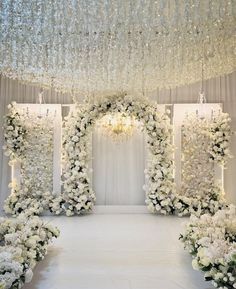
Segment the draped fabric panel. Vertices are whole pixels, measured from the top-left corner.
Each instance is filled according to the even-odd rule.
[[[235,132],[236,130],[236,72],[228,75],[205,81],[204,81],[203,86],[208,102],[215,102],[223,103],[224,111],[228,112],[232,119],[232,127]],[[12,101],[16,101],[19,103],[35,103],[40,90],[41,88],[20,83],[16,80],[11,80],[0,76],[0,126],[2,129],[3,123],[3,117],[7,111],[7,105]],[[196,103],[201,84],[199,82],[191,85],[168,90],[155,91],[148,96],[159,103]],[[225,189],[228,199],[236,203],[236,178],[234,177],[236,170],[236,158],[234,158],[229,161],[225,175]],[[1,149],[0,152],[0,205],[9,193],[8,185],[10,178],[10,170],[8,166],[8,161]],[[57,93],[52,90],[49,90],[44,93],[46,103],[55,103],[68,104],[72,103],[72,97],[69,95],[65,95]],[[236,157],[236,138],[234,134],[232,138],[232,152]],[[1,128],[0,133],[0,148],[3,144],[3,133]]]
[[[115,142],[109,135],[104,134],[104,129],[96,126],[93,135],[93,186],[96,196],[96,205],[145,205],[145,191],[142,189],[145,182],[144,172],[145,166],[145,141],[144,134],[138,129],[134,129],[133,135],[129,138],[120,143]]]

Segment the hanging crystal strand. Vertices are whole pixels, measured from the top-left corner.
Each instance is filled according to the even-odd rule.
[[[146,93],[149,87],[151,87],[152,80],[153,76],[153,73],[151,69],[152,63],[150,60],[151,60],[151,53],[150,48],[151,50],[152,32],[152,23],[151,21],[151,25],[147,25],[148,21],[149,21],[147,16],[145,22],[144,28],[145,26],[144,45],[144,53],[145,51],[144,57],[144,61],[145,65],[144,70],[144,82],[145,96],[147,96],[147,93]],[[150,16],[152,7],[151,5],[151,1],[147,1],[146,5],[145,14]]]
[[[97,65],[96,66],[97,58],[97,53],[98,37],[97,28],[99,27],[95,27],[94,24],[92,17],[90,15],[90,22],[91,20],[90,27],[90,52],[91,50],[90,59],[90,68],[91,72],[92,86],[91,90],[93,93],[92,99],[94,99],[94,94],[97,89],[97,85],[98,83],[97,78],[98,74],[97,69],[99,69]],[[91,15],[97,15],[96,12],[96,7],[94,2],[92,2],[90,7]]]
[[[98,36],[99,48],[98,46],[99,60],[99,65],[98,65],[100,69],[100,75],[98,75],[98,91],[102,90],[101,83],[104,83],[105,76],[105,68],[103,65],[104,54],[105,48],[105,44],[103,41],[103,32],[105,27],[104,20],[105,15],[102,15],[104,12],[102,8],[103,6],[99,1],[99,5],[97,7],[97,12],[98,16],[101,20],[100,25],[97,30]]]
[[[93,73],[92,60],[92,46],[93,40],[92,25],[91,18],[89,15],[89,11],[91,11],[91,9],[90,5],[88,6],[87,7],[87,15],[88,13],[87,19],[87,23],[88,39],[87,44],[88,42],[88,85],[89,87],[88,94],[91,100],[92,100],[92,93],[94,89],[94,85],[93,76],[92,71]]]
[[[67,59],[66,57],[67,51],[68,37],[67,39],[68,27],[67,23],[68,19],[68,7],[66,2],[64,1],[62,1],[62,9],[63,13],[62,22],[62,37],[61,41],[62,49],[61,61],[62,65],[62,73],[61,77],[64,78],[67,71]],[[61,89],[63,92],[63,86],[66,84],[62,83]]]
[[[71,78],[68,82],[71,87],[74,86],[75,65],[76,61],[75,48],[75,43],[74,39],[75,35],[75,21],[76,17],[75,10],[76,1],[70,0],[69,13],[71,17],[70,16],[70,20],[68,24],[69,28],[68,30],[69,30],[70,37],[68,42],[68,46],[67,57],[69,59],[68,64],[68,68],[71,73]]]
[[[107,1],[105,1],[104,4],[104,13],[105,15],[103,31],[104,45],[105,49],[104,50],[104,57],[103,62],[105,74],[104,84],[107,83],[107,89],[106,94],[107,92],[107,91],[111,90],[110,83],[110,68],[109,64],[110,56],[110,35],[111,31],[110,22],[109,5]]]
[[[12,3],[12,10],[13,16],[12,23],[13,33],[14,31],[12,46],[12,58],[11,62],[12,70],[16,72],[16,75],[19,75],[18,65],[18,61],[21,57],[21,55],[19,55],[19,51],[17,47],[20,43],[20,38],[19,40],[20,34],[20,30],[16,28],[18,28],[20,24],[20,20],[18,16],[18,8],[17,3],[18,2],[14,1]]]
[[[33,42],[32,38],[28,36],[29,30],[30,32],[33,30],[31,14],[31,6],[29,2],[30,1],[23,1],[23,5],[21,7],[21,22],[22,36],[23,42],[27,45],[26,49],[22,49],[22,48],[19,44],[18,46],[18,50],[20,50],[21,60],[21,65],[20,69],[21,79],[26,81],[28,80],[26,75],[24,74],[28,74],[30,77],[34,71],[33,67],[34,67],[35,63],[34,60],[35,58],[33,48]]]
[[[79,47],[79,32],[78,34],[79,28],[79,22],[78,5],[79,5],[78,1],[74,1],[74,14],[73,12],[74,27],[73,44],[74,48],[73,63],[74,65],[73,70],[74,82],[74,86],[76,93],[78,93],[80,89],[80,83],[77,83],[80,81],[78,81],[80,76],[79,69],[80,58]],[[77,82],[76,80],[77,78]]]
[[[112,18],[111,30],[110,49],[110,75],[112,91],[117,91],[117,89],[116,84],[117,86],[115,75],[115,68],[116,70],[115,63],[115,53],[117,37],[117,24],[119,20],[119,19],[117,14],[119,2],[114,2],[113,4],[112,11],[112,15],[111,20]]]
[[[127,86],[126,91],[132,93],[133,90],[134,92],[133,82],[132,84],[131,80],[134,79],[134,75],[132,75],[132,71],[135,69],[132,66],[132,47],[131,34],[134,33],[134,30],[132,22],[129,25],[129,27],[127,35],[127,63],[126,65],[127,69],[126,76],[126,80]],[[132,6],[130,6],[130,9],[133,10]],[[132,5],[131,3],[130,5]]]
[[[161,72],[161,76],[160,81],[161,85],[166,85],[164,84],[165,80],[165,74],[163,70],[166,61],[165,60],[165,53],[166,53],[165,49],[165,45],[167,42],[165,35],[166,34],[166,30],[165,11],[166,3],[165,1],[161,1],[160,3],[159,10],[159,15],[160,35],[160,40],[162,44],[160,48],[159,60],[158,63],[159,69]]]
[[[85,22],[84,28],[85,28],[84,32],[84,36],[85,42],[84,40],[85,46],[85,58],[86,60],[85,67],[86,87],[86,97],[89,101],[90,97],[90,93],[89,95],[90,89],[89,69],[90,55],[89,38],[89,22],[88,7],[84,0],[83,5],[84,13],[84,24]]]
[[[124,79],[123,88],[122,90],[127,92],[129,89],[129,72],[130,66],[129,68],[130,60],[130,45],[129,41],[131,30],[131,19],[130,17],[126,17],[124,25],[125,25],[126,29],[123,30],[122,36],[123,40],[121,40],[125,43],[125,47],[123,48],[125,56],[125,61],[123,66],[124,68]],[[130,7],[131,3],[128,1],[125,7],[125,15],[130,15],[131,8]]]
[[[142,70],[140,60],[142,56],[142,44],[147,45],[144,54],[144,67],[145,89],[156,89],[157,85],[161,88],[189,83],[200,80],[199,65],[201,56],[199,52],[203,42],[205,46],[205,79],[234,71],[236,66],[235,31],[236,5],[234,0],[225,1],[215,0],[208,0],[204,1],[196,0],[124,1],[78,1],[70,0],[66,2],[61,0],[35,1],[14,0],[0,2],[0,32],[2,43],[0,50],[0,70],[3,75],[49,86],[51,77],[55,79],[54,84],[57,90],[65,91],[70,89],[72,82],[72,73],[76,80],[76,86],[83,91],[87,91],[87,82],[89,82],[89,89],[103,91],[107,89],[115,91],[136,88],[142,91]],[[86,36],[86,16],[88,20],[90,32]]]
[[[14,56],[14,51],[15,35],[14,18],[14,11],[13,9],[14,1],[10,1],[9,6],[9,15],[8,17],[10,34],[9,37],[9,44],[7,48],[9,52],[9,59],[7,64],[12,72],[15,71],[12,68],[12,64]]]
[[[92,14],[93,16],[95,12],[94,7],[94,2],[90,3],[90,25],[89,24],[90,30],[90,70],[91,88],[91,94],[92,102],[94,99],[94,93],[96,89],[96,73],[94,63],[96,62],[95,53],[97,42],[97,37],[95,32],[94,34],[95,29],[92,17],[91,16]]]
[[[204,86],[203,88],[204,84],[204,58],[202,58],[201,63],[201,85],[199,95],[198,102],[202,104],[202,103],[206,103],[206,99],[204,91]]]
[[[42,10],[44,10],[44,16],[45,14],[44,21],[44,33],[47,45],[45,48],[47,55],[47,75],[44,75],[45,81],[47,84],[48,86],[50,76],[52,73],[54,66],[54,64],[52,56],[52,52],[53,51],[54,52],[55,51],[55,47],[54,43],[55,39],[55,28],[52,23],[56,21],[54,19],[55,15],[55,11],[54,2],[50,0],[49,0],[50,8],[49,10],[45,4],[44,2]],[[51,31],[52,31],[52,35],[49,35],[48,30]],[[52,50],[51,52],[51,50],[49,49],[51,46]]]
[[[42,81],[41,85],[44,85],[46,88],[49,84],[48,85],[49,78],[48,80],[49,70],[49,45],[51,45],[50,41],[50,37],[47,36],[47,26],[50,25],[48,19],[47,15],[48,15],[47,7],[46,7],[44,2],[40,1],[38,3],[39,7],[39,11],[38,12],[40,15],[40,32],[39,37],[41,44],[41,50],[42,76]]]
[[[1,65],[4,70],[6,66],[7,68],[7,63],[9,63],[9,57],[10,53],[8,53],[7,55],[3,55],[6,54],[3,52],[7,51],[7,47],[9,47],[9,42],[11,38],[9,37],[8,36],[9,30],[10,30],[8,26],[9,26],[9,21],[6,21],[10,18],[8,16],[10,12],[9,9],[9,2],[7,1],[1,1],[0,4],[1,13],[0,14],[0,33],[2,40],[2,42],[0,46],[0,59],[2,59],[2,61]]]
[[[57,12],[58,10],[58,55],[57,59],[58,69],[58,77],[60,77],[60,74],[63,68],[62,62],[63,56],[63,24],[64,8],[61,4],[61,1],[58,1]]]
[[[53,62],[55,63],[55,67],[53,67],[53,73],[54,77],[58,78],[59,74],[59,67],[60,49],[60,15],[59,4],[57,0],[54,4],[53,8],[55,9],[54,20],[54,22],[52,19],[52,24],[54,28],[53,33],[54,31],[54,43],[55,47],[53,51],[51,52],[53,56]]]
[[[140,36],[141,40],[141,47],[142,45],[141,52],[142,56],[141,57],[141,76],[142,96],[145,97],[145,53],[144,48],[145,50],[145,46],[143,34],[142,32]]]
[[[180,33],[180,20],[182,19],[180,9],[180,0],[175,0],[174,17],[173,26],[174,24],[175,29],[173,33],[176,34],[176,43],[177,53],[175,53],[175,50],[174,46],[172,52],[173,53],[174,63],[173,61],[174,70],[173,74],[175,86],[179,81],[180,83],[181,74],[177,72],[181,71],[179,70],[181,69],[179,68],[184,66],[183,61],[183,46],[180,45],[180,41],[182,41],[182,36]]]
[[[123,13],[121,5],[117,5],[115,9],[117,14],[117,26],[113,28],[115,28],[115,33],[114,48],[114,54],[113,52],[114,57],[113,61],[114,65],[114,70],[113,74],[115,79],[116,79],[116,85],[115,83],[114,88],[117,92],[121,91],[122,84],[121,75],[119,74],[120,64],[119,66],[120,56],[120,31],[122,30],[118,29],[118,25],[121,26],[122,19],[122,13]]]

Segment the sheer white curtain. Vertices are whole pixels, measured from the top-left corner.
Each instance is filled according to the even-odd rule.
[[[145,191],[142,189],[145,182],[144,174],[145,164],[145,145],[144,134],[139,129],[135,129],[133,135],[128,139],[121,143],[116,143],[108,136],[104,134],[104,129],[98,126],[94,128],[93,139],[93,188],[95,192],[97,201],[96,202],[97,205],[145,205]]]

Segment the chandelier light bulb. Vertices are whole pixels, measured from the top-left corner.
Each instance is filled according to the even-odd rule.
[[[111,137],[111,138],[114,142],[119,143],[123,142],[130,138],[133,134],[135,126],[135,120],[130,116],[119,113],[113,113],[115,114],[110,114],[105,116],[99,121],[99,125],[102,129],[103,134],[106,136]]]

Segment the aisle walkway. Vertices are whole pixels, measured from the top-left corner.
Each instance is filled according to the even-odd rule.
[[[51,217],[45,218],[61,228],[61,236],[50,248],[45,260],[37,266],[33,281],[23,289],[212,289],[211,284],[204,281],[202,273],[193,270],[191,266],[191,258],[183,249],[182,245],[177,239],[182,228],[181,223],[185,220],[175,217],[166,217],[147,214],[122,214],[104,215],[95,214],[86,216],[69,218],[63,217]]]

